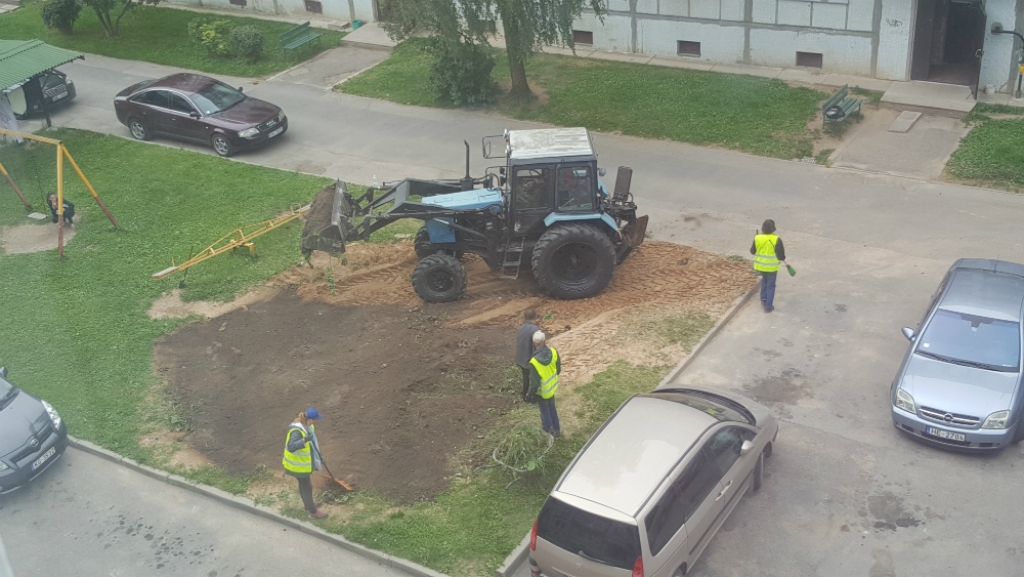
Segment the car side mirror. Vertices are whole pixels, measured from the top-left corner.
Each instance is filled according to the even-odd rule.
[[[193,118],[198,119],[200,118],[200,114],[197,112],[193,111],[189,113],[189,116]]]
[[[0,377],[5,378],[6,378],[8,374],[8,370],[4,367],[0,367]]]
[[[243,87],[238,87],[238,91],[241,92],[243,92]]]
[[[752,450],[754,446],[751,441],[746,440],[741,444],[740,452],[741,456],[745,456]]]
[[[916,335],[914,330],[908,327],[902,327],[902,334],[909,340],[914,342]]]

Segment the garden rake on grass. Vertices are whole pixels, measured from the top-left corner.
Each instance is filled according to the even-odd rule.
[[[345,481],[334,476],[323,457],[316,445],[312,445],[317,454],[324,469],[329,478],[332,482],[348,491],[353,491],[355,490],[353,486]]]

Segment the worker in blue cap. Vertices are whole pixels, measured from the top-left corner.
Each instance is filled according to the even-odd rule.
[[[313,422],[322,419],[322,415],[314,408],[310,407],[298,415],[288,428],[282,464],[286,472],[297,479],[303,504],[311,519],[322,519],[329,516],[318,509],[313,499],[312,484],[310,478],[314,470],[319,470],[322,466],[319,456],[320,452],[317,444]]]

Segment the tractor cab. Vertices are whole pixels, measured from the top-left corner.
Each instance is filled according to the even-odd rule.
[[[597,168],[597,160],[592,137],[585,128],[546,129],[507,131],[500,137],[491,137],[484,140],[484,158],[497,158],[493,153],[495,140],[499,138],[503,140],[506,165],[499,170],[512,236],[535,236],[555,222],[600,218],[601,199],[606,193],[598,178],[605,173]]]

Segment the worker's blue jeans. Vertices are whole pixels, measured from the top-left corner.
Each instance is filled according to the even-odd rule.
[[[762,281],[761,284],[760,299],[766,311],[772,310],[776,286],[777,272],[761,272]]]
[[[548,399],[539,398],[538,404],[541,418],[542,429],[546,432],[556,435],[560,435],[560,426],[555,404],[555,397]]]

